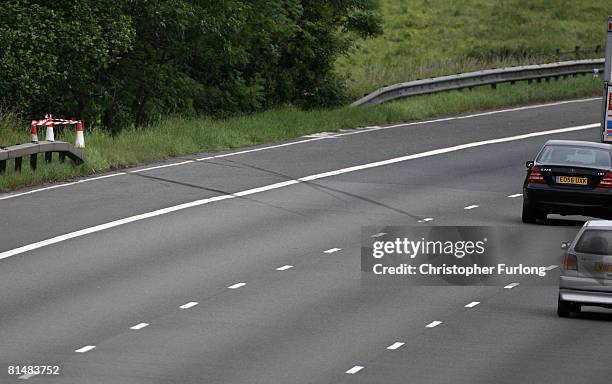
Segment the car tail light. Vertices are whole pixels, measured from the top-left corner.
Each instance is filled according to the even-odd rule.
[[[563,264],[564,270],[577,270],[577,259],[576,255],[570,254],[569,253],[564,257]]]
[[[610,172],[606,172],[604,175],[604,176],[597,186],[599,188],[612,188],[612,173]]]
[[[543,183],[545,182],[541,172],[541,170],[539,166],[534,166],[530,169],[529,173],[528,182],[531,183]],[[612,178],[610,179],[611,183],[612,183]]]

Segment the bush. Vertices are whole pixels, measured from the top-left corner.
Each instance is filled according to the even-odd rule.
[[[355,38],[373,36],[381,32],[380,19],[376,14],[377,2],[372,0],[317,1],[313,0],[229,0],[221,2],[197,0],[9,0],[0,4],[0,106],[8,107],[33,118],[48,113],[85,120],[90,125],[100,125],[115,133],[128,126],[146,126],[169,114],[191,115],[198,113],[223,115],[254,111],[280,104],[293,103],[309,108],[339,105],[347,99],[343,81],[332,74],[334,61],[352,46]]]

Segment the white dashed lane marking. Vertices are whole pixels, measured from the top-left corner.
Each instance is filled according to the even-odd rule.
[[[466,305],[465,304],[465,308],[472,308],[480,304],[480,302],[475,301],[470,303]]]
[[[242,282],[238,283],[237,283],[227,287],[230,289],[237,289],[242,287],[246,285],[246,283]]]
[[[35,373],[31,373],[29,374],[25,374],[21,376],[19,376],[19,379],[24,380],[30,379],[31,378],[35,376],[37,376],[37,374]]]
[[[388,233],[382,232],[375,234],[370,237],[375,238],[381,237],[387,234]]]
[[[442,321],[434,321],[426,325],[427,328],[433,328],[443,323]]]
[[[522,195],[522,193],[518,193],[516,194],[508,195],[509,198],[514,198],[523,196]]]
[[[403,342],[396,342],[394,343],[386,348],[386,349],[391,350],[395,350],[401,347],[406,343]]]
[[[284,271],[292,268],[294,267],[291,265],[286,265],[276,268],[276,270],[280,271]]]
[[[519,285],[521,283],[513,283],[509,284],[505,286],[504,285],[504,289],[511,289]]]
[[[346,371],[347,374],[355,374],[365,368],[357,365]]]
[[[325,251],[324,252],[324,253],[329,254],[334,253],[341,250],[341,248],[332,248],[330,249],[329,249]]]
[[[464,207],[464,210],[471,210],[479,207],[479,205],[471,205]]]
[[[149,323],[143,323],[145,322],[141,323],[140,323],[131,327],[130,328],[130,329],[135,330],[139,330],[148,326],[149,326]]]
[[[558,265],[551,265],[545,268],[546,270],[547,271],[548,271],[558,268]]]
[[[81,348],[75,350],[75,352],[80,353],[85,353],[92,350],[96,348],[97,347],[92,345],[88,345]]]
[[[187,309],[192,307],[198,305],[198,302],[193,302],[193,301],[182,305],[178,308],[183,309]]]

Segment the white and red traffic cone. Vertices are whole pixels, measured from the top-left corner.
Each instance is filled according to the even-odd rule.
[[[77,123],[76,130],[76,134],[75,147],[78,148],[84,148],[85,146],[84,133],[82,121],[78,121]]]
[[[45,140],[48,141],[53,142],[54,140],[54,138],[53,123],[51,114],[46,116],[47,121],[46,124],[46,131]]]
[[[31,125],[31,142],[33,143],[37,143],[39,142],[38,137],[37,126],[37,122],[36,120],[32,120]]]

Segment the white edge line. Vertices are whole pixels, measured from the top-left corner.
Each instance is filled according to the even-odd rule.
[[[427,124],[478,117],[538,108],[542,108],[573,103],[579,103],[600,100],[600,97],[570,100],[505,109],[460,116],[405,123],[387,126],[377,126],[357,127],[349,132],[336,134],[336,136],[343,136],[364,133],[381,130]],[[224,154],[206,157],[188,161],[188,163],[197,162],[260,151],[325,139],[326,138],[314,138],[306,140],[302,140],[276,145],[257,148]],[[18,193],[0,197],[0,200],[3,200],[57,188],[70,186],[77,183],[91,181],[116,176],[125,175],[129,173],[136,173],[141,172],[145,169],[132,171],[121,172],[97,178],[85,179],[75,182],[66,183],[54,186],[37,189],[21,193]],[[165,166],[171,166],[180,165],[179,162]],[[147,169],[156,169],[155,166]]]
[[[210,156],[196,159],[194,160],[200,162],[220,158],[239,155],[271,149],[295,145],[325,139],[322,137],[315,138],[310,138],[312,139],[294,141],[286,143],[275,145],[245,150],[218,155]]]
[[[129,171],[129,173],[138,173],[146,171],[159,169],[166,168],[193,163],[196,161],[194,160],[189,160],[181,162],[168,164],[167,164],[145,168]]]
[[[88,345],[81,348],[75,350],[75,352],[80,353],[85,353],[92,350],[96,348],[96,346],[92,345]]]
[[[0,253],[0,259],[6,258],[43,247],[130,223],[174,212],[215,202],[277,189],[304,182],[308,182],[342,174],[404,162],[410,160],[433,156],[486,145],[509,142],[546,135],[590,129],[599,126],[599,122],[594,124],[584,125],[538,132],[468,143],[389,159],[340,169],[299,178],[243,191],[228,195],[222,195],[181,204],[141,214],[98,225],[33,243],[24,246],[9,250]]]
[[[356,365],[350,369],[346,371],[346,374],[355,374],[365,368],[362,366]]]
[[[187,309],[192,307],[198,305],[198,302],[189,302],[184,304],[178,307],[181,309]]]
[[[401,127],[442,122],[472,118],[519,111],[532,109],[549,107],[573,103],[579,103],[593,101],[603,99],[600,97],[596,97],[592,98],[570,100],[526,106],[490,111],[460,116],[455,116],[421,121],[417,121],[386,126],[362,127],[359,131],[339,134],[336,136],[342,136],[356,134],[373,131],[397,128]]]
[[[432,328],[436,327],[444,322],[440,321],[434,321],[426,325],[427,328]]]
[[[0,197],[0,200],[5,200],[26,195],[29,195],[35,193],[74,185],[88,182],[100,180],[123,175],[128,174],[125,172],[120,172],[96,177],[85,178],[77,181],[59,184],[37,189],[19,193],[5,195]]]

